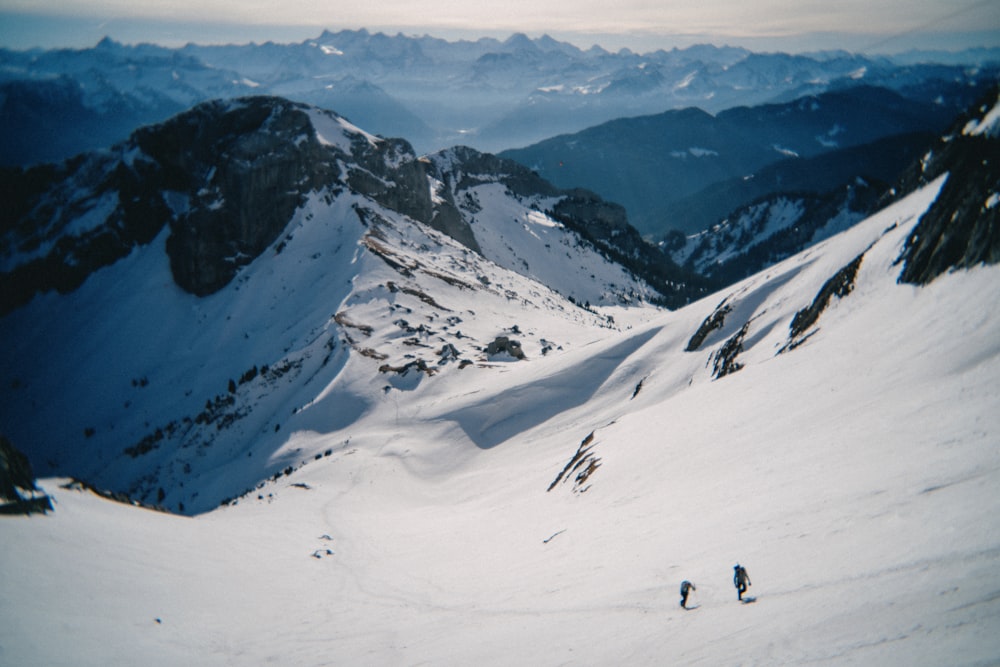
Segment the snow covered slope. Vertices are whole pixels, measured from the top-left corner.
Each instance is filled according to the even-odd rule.
[[[283,451],[300,431],[342,429],[372,409],[372,404],[438,376],[525,356],[534,358],[588,342],[605,330],[628,326],[632,313],[652,313],[657,291],[606,255],[636,232],[624,225],[614,239],[585,238],[571,227],[586,228],[588,209],[576,196],[559,192],[519,166],[468,150],[418,160],[403,142],[376,139],[327,112],[266,97],[198,108],[160,128],[148,129],[107,155],[93,155],[30,204],[31,213],[4,234],[4,291],[42,292],[0,320],[4,382],[0,429],[44,471],[70,475],[182,513],[207,511],[300,460]],[[50,290],[67,288],[62,274],[80,273],[80,286],[66,295]],[[624,305],[636,306],[619,322],[615,320]],[[199,149],[182,149],[192,135]],[[236,136],[219,129],[242,128]]]
[[[141,251],[96,274],[71,296],[37,296],[25,313],[53,299],[77,305],[51,326],[76,347],[33,366],[39,410],[47,397],[74,413],[45,367],[78,363],[91,373],[119,361],[87,362],[101,336],[82,334],[93,327],[123,346],[120,378],[137,375],[134,360],[145,358],[149,375],[116,401],[187,385],[197,367],[208,385],[276,346],[287,346],[288,371],[279,361],[235,387],[236,406],[252,395],[258,406],[211,445],[169,442],[194,471],[171,495],[198,485],[201,497],[222,490],[208,480],[247,481],[263,455],[277,473],[222,508],[190,518],[133,508],[42,479],[57,508],[51,516],[0,521],[0,567],[6,575],[0,614],[0,658],[12,664],[581,664],[989,664],[999,655],[1000,592],[990,576],[1000,562],[1000,449],[1000,385],[1000,267],[993,263],[945,273],[921,286],[899,282],[900,260],[925,212],[938,204],[953,175],[945,172],[866,221],[719,293],[674,312],[615,310],[616,329],[586,310],[561,308],[535,284],[394,216],[365,230],[376,250],[349,253],[333,263],[335,242],[306,243],[335,229],[328,222],[297,227],[282,253],[314,286],[306,299],[271,262],[251,263],[234,284],[200,302],[172,287],[163,253],[158,270]],[[402,340],[424,338],[374,315],[392,309],[394,319],[484,340],[517,323],[527,360],[480,356],[464,369],[450,363],[432,377],[376,372],[379,362],[347,349],[397,352]],[[87,319],[128,270],[175,292],[142,321],[138,295],[126,320]],[[750,571],[754,604],[738,604],[730,576],[737,561]],[[151,358],[139,335],[139,331],[173,341],[169,359]],[[485,276],[492,288],[475,291],[429,274],[430,259],[447,279]],[[280,316],[298,315],[313,338],[273,328]],[[689,612],[679,608],[677,588],[684,578],[697,584]],[[200,324],[199,339],[181,338],[171,324],[177,317]],[[150,469],[168,447],[161,446],[135,458]],[[283,393],[271,388],[296,372],[299,390]],[[329,283],[309,269],[329,261]],[[351,262],[371,264],[363,274],[345,273]],[[331,319],[343,328],[329,350]],[[542,338],[562,345],[543,355]]]

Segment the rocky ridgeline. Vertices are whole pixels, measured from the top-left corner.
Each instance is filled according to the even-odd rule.
[[[581,189],[559,190],[535,172],[514,161],[483,153],[467,147],[457,147],[434,156],[435,176],[449,187],[443,189],[451,204],[475,211],[476,203],[465,195],[470,188],[488,182],[500,182],[515,197],[544,196],[556,199],[548,213],[607,259],[625,267],[660,293],[662,304],[669,308],[677,308],[710,292],[717,286],[712,281],[680,267],[654,245],[646,241],[629,222],[625,209],[617,203],[606,201],[592,191]]]
[[[995,117],[1000,103],[1000,86],[998,86],[960,118],[951,129],[923,159],[909,170],[898,189],[903,195],[947,172],[948,177],[938,197],[908,237],[900,259],[904,264],[899,280],[906,283],[925,284],[950,269],[969,268],[981,263],[994,264],[1000,261],[1000,121]]]
[[[0,172],[0,188],[8,205],[0,221],[0,314],[9,313],[42,291],[72,292],[94,271],[127,255],[135,246],[147,244],[169,227],[166,249],[176,284],[190,293],[204,297],[226,286],[239,270],[275,242],[310,193],[327,191],[333,197],[347,189],[436,229],[479,253],[477,242],[454,193],[485,180],[502,181],[515,196],[541,195],[561,198],[552,214],[609,258],[623,264],[663,293],[671,306],[688,300],[686,275],[643,240],[625,219],[624,210],[584,191],[561,192],[525,167],[467,148],[454,148],[442,159],[418,158],[405,140],[375,138],[341,122],[344,141],[329,141],[319,135],[311,119],[319,113],[337,124],[341,119],[335,114],[270,96],[204,103],[161,124],[138,129],[127,141],[108,151],[83,155],[61,164]],[[458,186],[431,193],[430,178]]]
[[[3,253],[10,263],[20,254],[34,254],[33,258],[5,272],[2,278],[12,288],[4,291],[0,312],[7,312],[27,302],[35,293],[54,289],[64,292],[77,288],[92,271],[117,261],[137,245],[150,243],[166,225],[171,228],[166,248],[177,285],[196,295],[212,294],[230,282],[239,268],[250,262],[277,239],[309,192],[351,188],[418,219],[429,222],[435,218],[426,187],[417,187],[424,175],[408,144],[400,140],[371,142],[360,132],[351,137],[350,152],[320,140],[305,106],[277,98],[259,97],[203,104],[164,123],[137,130],[128,141],[109,152],[89,154],[60,165],[4,173],[2,181],[13,204],[4,223]],[[104,212],[104,221],[81,233],[71,231],[78,219]],[[58,239],[47,253],[38,252],[52,236]]]

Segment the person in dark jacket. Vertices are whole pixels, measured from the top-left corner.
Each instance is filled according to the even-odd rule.
[[[680,605],[682,608],[686,608],[686,604],[689,592],[696,590],[696,587],[689,581],[686,580],[681,583],[680,590],[681,599],[680,601]]]
[[[742,601],[742,595],[746,592],[747,588],[751,583],[745,568],[738,564],[734,565],[734,585],[738,591],[738,599]]]

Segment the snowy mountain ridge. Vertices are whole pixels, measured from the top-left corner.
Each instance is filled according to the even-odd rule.
[[[161,126],[140,130],[129,143],[54,170],[46,168],[21,174],[25,183],[51,183],[13,208],[27,213],[4,227],[4,265],[6,374],[15,379],[7,389],[2,428],[15,443],[30,440],[38,468],[65,470],[92,483],[181,511],[205,511],[286,466],[249,461],[241,474],[226,465],[286,441],[289,428],[312,428],[315,413],[334,411],[333,423],[345,426],[366,411],[375,387],[410,391],[426,378],[498,359],[535,358],[588,339],[597,330],[629,325],[614,320],[624,305],[641,314],[664,295],[605,254],[632,252],[624,241],[639,238],[614,206],[580,193],[561,193],[519,166],[464,148],[418,159],[403,141],[378,139],[333,114],[271,98],[250,98],[198,107]],[[344,383],[362,382],[365,391],[334,389]],[[60,387],[89,385],[85,397]],[[31,359],[50,358],[41,370]],[[646,256],[663,257],[650,246]]]

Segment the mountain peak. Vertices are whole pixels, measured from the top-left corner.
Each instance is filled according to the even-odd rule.
[[[524,33],[514,33],[502,43],[503,47],[508,50],[517,51],[539,51],[539,45]]]
[[[122,49],[123,44],[113,39],[109,36],[105,36],[95,45],[95,49],[107,51]]]
[[[301,394],[300,372],[332,384],[345,368],[369,364],[372,378],[393,390],[412,391],[426,379],[476,363],[531,359],[615,325],[612,309],[652,310],[648,303],[668,299],[678,304],[691,297],[669,261],[628,226],[623,209],[586,192],[561,192],[521,165],[462,147],[418,159],[406,142],[365,133],[334,113],[268,96],[202,104],[164,123],[138,130],[127,143],[56,170],[42,169],[24,176],[33,186],[28,202],[10,201],[13,210],[26,212],[14,229],[38,228],[39,238],[4,237],[4,335],[65,303],[101,319],[132,322],[115,346],[116,363],[96,354],[85,364],[91,381],[111,391],[123,373],[135,379],[133,390],[152,384],[180,394],[137,422],[126,407],[138,398],[58,407],[74,414],[41,447],[44,461],[59,461],[75,474],[154,503],[159,487],[181,511],[204,511],[256,482],[242,474],[222,481],[215,491],[180,491],[185,469],[211,475],[194,456],[212,443],[213,456],[247,455],[245,429],[265,429],[274,443],[284,438],[279,427],[306,428],[325,411],[305,410],[318,396]],[[298,406],[291,419],[266,417],[276,403],[259,414],[256,393],[268,387],[283,404]],[[205,337],[232,340],[222,358],[193,363]],[[94,447],[114,449],[115,464],[98,470],[85,452]],[[152,320],[138,315],[150,309],[169,315],[171,336],[161,338]],[[154,484],[134,474],[156,460],[162,467]],[[63,451],[59,440],[85,438],[76,456]],[[213,319],[207,334],[199,324],[205,312],[233,314]],[[122,290],[119,301],[102,297],[109,280]],[[36,427],[26,425],[10,435],[20,442]],[[502,313],[498,320],[476,317],[478,311]],[[197,375],[197,387],[180,387]],[[146,366],[152,353],[158,369]],[[113,431],[98,425],[119,422]]]

